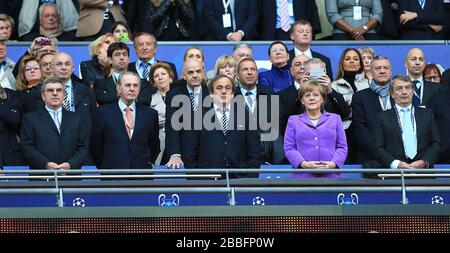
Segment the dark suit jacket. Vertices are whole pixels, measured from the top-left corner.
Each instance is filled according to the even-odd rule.
[[[407,158],[404,152],[403,142],[397,117],[394,108],[380,113],[377,117],[377,124],[375,130],[375,151],[377,159],[382,163],[384,167],[389,168],[391,163],[395,160],[407,161]],[[429,163],[430,167],[432,167],[438,156],[440,149],[440,141],[439,134],[436,123],[431,110],[424,108],[415,108],[415,116],[417,136],[417,154],[412,161],[423,160]]]
[[[441,139],[441,151],[438,159],[438,163],[443,163],[447,164],[450,163],[450,113],[448,113],[448,108],[450,108],[450,89],[443,89],[440,91],[435,93],[430,100],[428,108],[432,110],[439,130],[439,134]]]
[[[442,0],[427,0],[425,3],[424,9],[422,9],[418,1],[408,0],[398,0],[399,7],[398,11],[400,15],[406,11],[413,12],[417,13],[418,17],[402,26],[402,34],[401,38],[405,40],[427,40],[444,39],[444,32],[435,33],[429,26],[429,24],[435,24],[444,25],[445,16],[443,10],[443,4]]]
[[[91,137],[91,154],[98,168],[105,169],[128,169],[132,168],[141,169],[150,168],[155,161],[160,150],[158,116],[156,110],[141,104],[136,104],[136,111],[134,132],[130,141],[127,133],[122,113],[119,107],[118,103],[109,103],[98,108],[93,124],[93,129]]]
[[[179,154],[183,157],[185,153],[187,148],[185,138],[186,140],[187,130],[175,130],[171,123],[172,119],[172,115],[181,108],[185,104],[181,103],[176,104],[173,106],[171,105],[174,97],[178,95],[185,96],[186,101],[190,101],[188,91],[186,85],[178,85],[172,87],[166,95],[165,104],[166,102],[166,111],[165,130],[166,132],[165,147],[167,154],[169,157],[174,154]],[[191,113],[191,118],[188,118],[184,115],[179,118],[180,122],[190,122],[187,124],[193,127],[193,118],[195,114],[192,109],[190,102],[184,106],[188,106]],[[205,84],[202,84],[201,94],[201,98],[199,100],[199,109],[202,104],[205,97],[209,96],[209,91]],[[197,115],[201,116],[198,110]],[[177,122],[179,120],[173,119]]]
[[[22,106],[20,101],[17,96],[15,91],[8,89],[3,89],[6,91],[7,97],[6,99],[0,99],[0,168],[5,165],[20,165],[24,164],[23,158],[21,152],[20,146],[18,142],[17,137],[21,120],[21,116]]]
[[[172,69],[174,73],[175,78],[173,79],[176,80],[178,79],[178,75],[177,72],[176,67],[173,63],[165,61],[162,61],[156,60],[156,62],[162,62],[168,64]],[[130,62],[128,66],[127,70],[138,74],[138,72],[136,68],[136,62]],[[145,82],[149,84],[149,83],[146,79]],[[142,78],[141,80],[143,80]]]
[[[382,6],[383,12],[382,19],[382,23],[378,25],[375,29],[377,34],[378,39],[398,39],[399,35],[400,24],[399,20],[399,16],[397,11],[392,10],[391,6],[392,0],[380,0]]]
[[[143,31],[143,27],[145,16],[149,7],[149,1],[145,0],[135,0],[131,1],[128,1],[127,10],[125,10],[125,16],[128,25],[133,32],[138,33]]]
[[[103,73],[103,69],[96,59],[91,59],[93,60],[86,61],[82,61],[80,64],[80,69],[83,83],[88,86],[89,86],[99,79],[104,79],[105,77]]]
[[[90,125],[79,114],[67,111],[62,109],[61,135],[58,131],[53,120],[48,112],[45,108],[40,108],[39,110],[26,114],[22,122],[21,133],[21,144],[24,156],[28,161],[31,168],[40,169],[45,169],[47,162],[54,162],[58,164],[65,162],[70,164],[72,169],[80,168],[88,156],[89,148]]]
[[[236,23],[236,30],[241,30],[245,33],[244,40],[252,40],[255,35],[256,31],[256,26],[258,19],[257,0],[235,0],[234,12],[235,16],[234,18]],[[226,35],[233,31],[233,26],[226,28],[223,27],[223,23],[222,16],[224,13],[224,8],[222,0],[209,0],[205,1],[204,10],[204,14],[207,21],[206,24],[210,31],[214,36],[218,40],[227,40]],[[230,5],[228,12],[231,16],[232,14]]]
[[[424,87],[422,102],[422,106],[423,105],[427,106],[430,102],[431,98],[435,92],[439,92],[439,87],[441,86],[437,84],[432,82],[427,81],[426,82],[424,78],[424,83],[422,87]]]
[[[103,79],[99,79],[95,81],[94,88],[95,95],[98,105],[102,105],[110,103],[114,103],[118,101],[117,88],[112,76]],[[156,88],[155,88],[144,80],[141,84],[141,89],[136,102],[140,103],[142,102],[149,105],[151,104],[151,96],[152,95],[148,96],[148,92],[152,94],[156,92]]]
[[[75,34],[75,30],[72,31],[62,32],[62,34],[57,37],[57,40],[60,41],[73,41],[77,40]],[[35,32],[33,32],[23,35],[21,38],[22,41],[32,41],[38,37],[44,36],[45,35],[41,35],[39,31]]]
[[[305,109],[301,102],[298,98],[298,92],[293,84],[291,86],[284,90],[280,93],[280,104],[281,108],[280,115],[280,128],[283,135],[285,131],[289,117],[293,115],[297,115],[303,113]],[[332,89],[331,93],[327,95],[324,107],[325,111],[333,113],[340,115],[342,119],[346,118],[351,114],[351,110],[347,103],[344,100],[343,96],[339,93]]]
[[[311,50],[311,51],[313,58],[317,58],[323,61],[326,65],[326,72],[332,81],[333,79],[333,74],[332,67],[330,59],[326,56],[317,52]],[[291,66],[292,62],[292,61],[295,57],[295,50],[293,49],[289,51],[289,58],[288,65]]]
[[[259,38],[263,40],[275,40],[276,28],[276,0],[258,0],[259,14],[259,19],[260,21],[258,25],[259,34]],[[320,33],[321,29],[319,17],[317,7],[315,0],[293,0],[293,7],[295,20],[304,19],[310,21],[312,25],[314,34]]]
[[[228,131],[226,135],[223,134],[220,124],[217,120],[215,113],[208,114],[207,120],[216,124],[216,128],[212,130],[207,130],[203,125],[202,130],[189,130],[187,141],[187,154],[184,155],[185,168],[259,168],[260,164],[259,157],[259,139],[256,130],[249,130],[249,114],[245,111],[245,120],[239,123],[236,119],[237,111],[243,112],[238,108],[232,106],[229,121]],[[231,178],[253,177],[257,177],[257,173],[243,173],[239,174],[231,174]],[[211,105],[202,109],[204,117],[209,110],[214,110],[214,107]],[[231,130],[231,125],[233,125],[233,130]]]
[[[357,162],[363,164],[370,162],[373,163],[376,159],[374,146],[375,138],[374,134],[376,126],[376,115],[383,111],[377,94],[373,92],[369,87],[368,89],[361,90],[352,96],[352,121],[353,135],[357,145]],[[371,165],[366,165],[366,167],[376,167],[381,166],[378,164]],[[391,106],[395,104],[391,98]]]

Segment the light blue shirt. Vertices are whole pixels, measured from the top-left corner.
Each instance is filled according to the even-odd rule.
[[[277,5],[276,14],[276,29],[282,28],[281,27],[280,9],[280,0],[276,0],[276,7]],[[295,21],[295,17],[290,15],[290,24],[292,25]],[[288,0],[288,4],[291,6],[293,6],[293,0]]]
[[[45,106],[46,110],[47,110],[50,115],[50,116],[53,120],[54,121],[57,128],[60,128],[62,120],[62,107],[61,107],[56,110],[54,110],[50,108],[46,105]],[[56,118],[55,116],[56,113]]]
[[[143,61],[142,61],[138,59],[137,59],[136,63],[134,64],[136,64],[136,68],[138,73],[141,78],[142,79],[143,79],[144,65],[140,63],[143,63]],[[150,66],[154,64],[156,61],[154,57],[147,62],[148,63],[150,64]]]

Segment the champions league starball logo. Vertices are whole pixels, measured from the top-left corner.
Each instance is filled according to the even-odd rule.
[[[179,206],[180,200],[179,196],[176,194],[172,194],[171,198],[166,198],[166,195],[164,194],[160,194],[158,198],[158,202],[159,206]]]
[[[72,203],[73,207],[85,207],[86,203],[84,199],[78,197],[74,199],[73,199]]]
[[[265,201],[264,198],[260,197],[261,196],[256,196],[256,197],[252,199],[252,205],[263,206],[265,205]]]
[[[338,205],[358,205],[359,199],[358,200],[358,195],[355,193],[353,193],[349,196],[351,197],[345,197],[347,196],[343,193],[339,193],[337,196],[337,201]]]
[[[443,205],[444,204],[444,200],[443,197],[439,196],[433,196],[431,199],[431,204],[439,204]]]

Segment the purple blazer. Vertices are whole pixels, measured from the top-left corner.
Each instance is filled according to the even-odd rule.
[[[337,167],[342,168],[347,156],[348,148],[343,124],[339,115],[323,111],[322,115],[319,119],[315,127],[305,112],[299,115],[294,115],[289,118],[285,134],[284,151],[286,157],[294,168],[298,168],[302,161],[331,161],[336,163]],[[342,174],[324,174],[302,173],[294,173],[293,177],[302,178],[324,177],[329,178],[340,178]]]

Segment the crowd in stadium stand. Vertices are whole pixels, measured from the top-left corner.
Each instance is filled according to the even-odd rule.
[[[450,71],[442,68],[441,63],[428,63],[427,57],[420,48],[411,48],[403,58],[408,75],[393,73],[391,59],[368,47],[344,49],[338,62],[332,62],[328,56],[314,51],[310,46],[315,36],[325,40],[449,40],[450,28],[450,0],[444,0],[207,0],[19,0],[0,2],[0,166],[27,165],[31,168],[52,169],[78,169],[85,165],[95,165],[98,169],[151,168],[156,164],[176,168],[259,168],[261,164],[291,164],[293,168],[341,168],[346,164],[362,164],[364,168],[429,168],[438,163],[450,163],[450,113]],[[203,62],[208,57],[198,45],[186,49],[180,75],[172,62],[157,60],[157,41],[235,41],[233,52],[215,59],[215,69],[207,71]],[[59,41],[89,41],[89,58],[80,63],[81,78],[74,74],[74,63],[70,53],[58,51]],[[266,71],[259,71],[250,45],[243,41],[268,40],[267,52],[272,68]],[[7,56],[7,41],[31,41],[32,43],[16,63]],[[342,174],[318,174],[298,173],[295,177],[342,177]],[[258,177],[257,173],[235,173],[232,177]],[[130,45],[138,59],[130,63]],[[284,41],[293,41],[293,49],[289,50]],[[337,74],[333,75],[332,66],[337,66]]]

